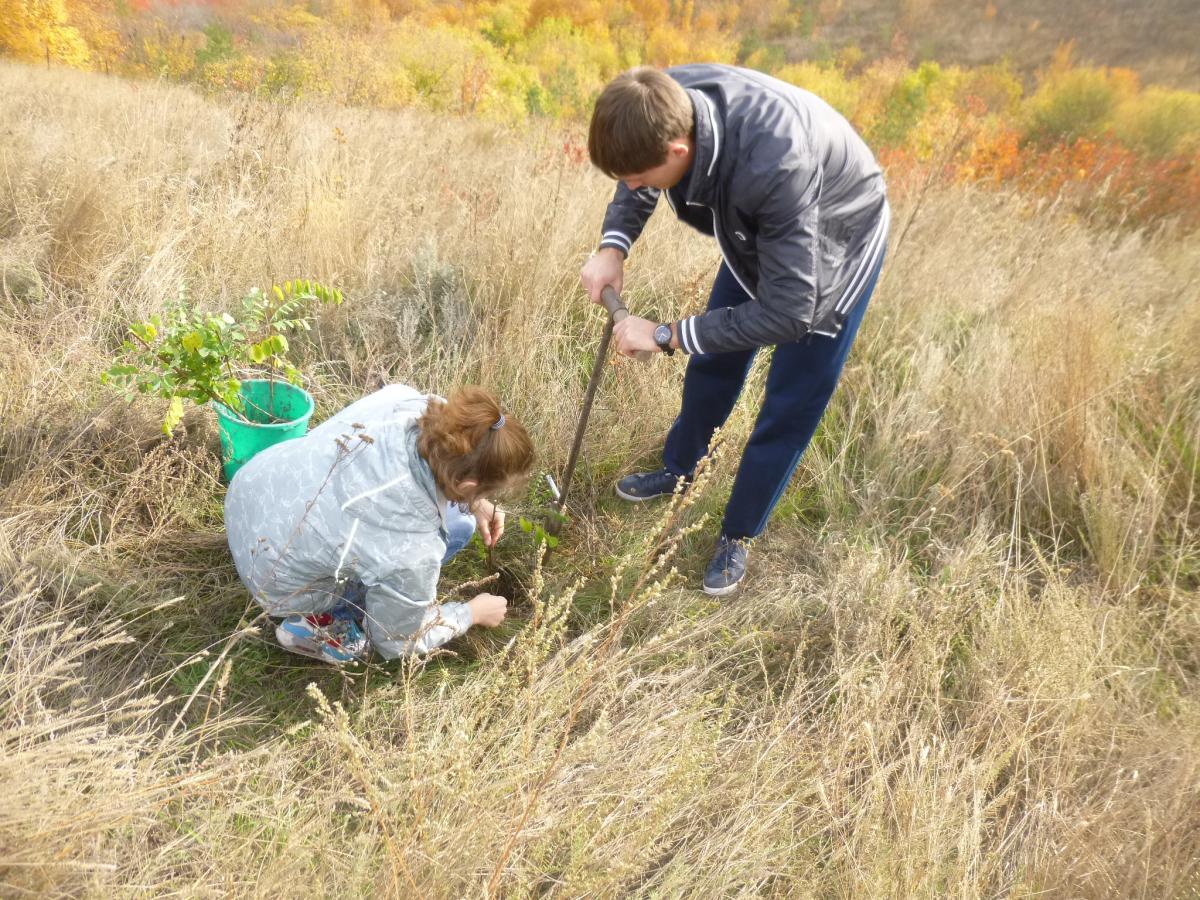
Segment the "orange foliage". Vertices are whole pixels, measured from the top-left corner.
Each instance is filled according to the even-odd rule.
[[[1012,185],[1031,195],[1059,200],[1082,215],[1095,216],[1110,224],[1140,227],[1171,221],[1184,231],[1200,229],[1200,161],[1190,155],[1162,159],[1138,153],[1111,139],[1098,140],[1083,138],[1046,147],[1021,144],[1019,131],[1005,125],[982,133],[964,148],[961,160],[949,163],[938,161],[922,162],[912,149],[903,147],[881,149],[879,158],[886,171],[891,195],[909,198],[932,182],[962,182],[997,187]]]
[[[1065,198],[1083,211],[1096,212],[1108,221],[1124,224],[1143,225],[1169,220],[1176,221],[1185,231],[1200,227],[1200,163],[1193,156],[1156,159],[1135,152],[1111,140],[1098,141],[1082,138],[1068,144],[1061,144],[1046,150],[1030,149],[1022,155],[1018,184],[1025,189],[1046,196]]]
[[[1014,178],[1020,171],[1021,167],[1019,142],[1021,137],[1016,130],[1010,127],[999,127],[992,134],[978,137],[968,151],[967,159],[959,166],[958,175],[962,180],[988,182],[996,185]]]

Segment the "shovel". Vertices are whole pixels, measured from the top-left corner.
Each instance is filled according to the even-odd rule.
[[[616,291],[610,286],[605,286],[601,294],[601,301],[609,313],[586,390],[572,446],[564,473],[561,487],[556,486],[548,474],[547,478],[556,501],[545,527],[547,533],[557,536],[565,517],[563,513],[568,491],[575,469],[596,391],[606,363],[609,345],[615,324],[627,317],[629,312]],[[635,359],[645,362],[655,355],[649,351],[639,351],[634,354]]]

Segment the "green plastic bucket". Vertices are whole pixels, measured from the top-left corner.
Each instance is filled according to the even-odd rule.
[[[303,389],[285,382],[273,381],[262,379],[243,380],[239,392],[244,401],[244,414],[249,421],[244,421],[225,405],[214,402],[218,419],[224,473],[227,481],[231,481],[237,471],[257,453],[268,447],[305,434],[315,407],[312,396]]]

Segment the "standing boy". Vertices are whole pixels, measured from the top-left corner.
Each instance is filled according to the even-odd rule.
[[[764,400],[742,458],[703,587],[712,595],[732,592],[746,573],[747,541],[761,533],[827,406],[879,275],[887,240],[889,212],[881,171],[870,150],[842,116],[813,94],[754,71],[719,65],[685,65],[662,71],[645,67],[624,72],[603,89],[590,124],[589,153],[594,166],[620,182],[604,220],[599,249],[582,268],[581,281],[594,302],[607,284],[621,291],[624,261],[663,193],[679,219],[716,239],[723,258],[705,313],[659,324],[631,316],[615,326],[617,351],[629,355],[639,350],[688,353],[681,409],[665,440],[662,469],[628,475],[617,483],[618,495],[639,502],[671,493],[679,478],[690,479],[713,434],[733,409],[758,347],[775,346]]]

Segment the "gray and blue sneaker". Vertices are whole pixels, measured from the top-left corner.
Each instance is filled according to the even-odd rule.
[[[684,476],[677,476],[664,468],[651,472],[630,474],[619,480],[615,487],[617,495],[628,501],[640,502],[661,496],[673,494],[679,479],[684,478],[685,486],[691,481]]]
[[[364,632],[350,615],[335,615],[330,612],[305,615],[294,614],[284,619],[276,628],[276,636],[281,646],[289,651],[338,665],[365,658],[369,647],[369,642]]]
[[[718,540],[714,554],[706,570],[703,581],[703,589],[705,593],[715,596],[723,596],[735,591],[745,574],[748,551],[746,542],[721,535]]]

